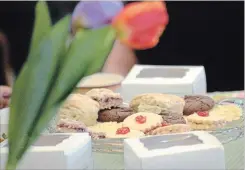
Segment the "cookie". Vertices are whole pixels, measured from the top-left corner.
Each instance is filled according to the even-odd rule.
[[[224,119],[228,122],[234,121],[235,120],[239,120],[241,118],[242,114],[242,108],[241,108],[238,106],[234,104],[226,104],[224,105],[218,105],[211,110],[210,109],[210,114],[214,114],[217,115],[224,117]]]
[[[121,128],[120,128],[113,132],[107,133],[106,137],[109,138],[130,138],[134,137],[133,138],[145,136],[146,135],[142,132],[137,130],[133,130],[127,127],[123,127]]]
[[[191,127],[189,125],[185,124],[173,124],[175,125],[171,125],[160,127],[159,127],[153,130],[148,132],[147,135],[160,135],[164,134],[179,133],[187,132],[191,131]]]
[[[79,121],[77,122],[83,123],[87,126],[91,126],[96,124],[97,123],[99,108],[99,103],[93,100],[89,97],[85,95],[77,94],[73,94],[68,97],[64,104],[59,111],[58,114],[59,119],[63,119],[72,120]]]
[[[102,110],[99,112],[98,121],[103,122],[121,122],[127,117],[133,114],[133,110],[131,108],[127,107],[121,107],[119,108],[115,108],[107,110]]]
[[[161,116],[157,114],[144,112],[138,112],[140,113],[136,113],[126,118],[123,122],[123,127],[128,127],[133,130],[136,130],[144,132],[144,133],[162,125],[163,120]]]
[[[93,89],[87,92],[86,95],[90,97],[94,100],[98,102],[101,110],[105,109],[109,109],[113,108],[118,107],[123,104],[123,100],[119,93],[115,93],[112,91],[108,89],[102,88],[98,88],[100,89]]]
[[[183,116],[178,116],[180,115],[175,116],[169,115],[171,116],[164,116],[163,114],[162,119],[163,117],[163,122],[167,124],[186,124],[186,121]]]
[[[207,112],[208,111],[204,111],[202,112],[198,112],[186,117],[188,123],[194,131],[195,130],[214,130],[218,128],[224,127],[226,123],[226,122],[223,116],[221,116]]]
[[[112,122],[106,122],[102,123],[97,123],[97,124],[93,126],[89,126],[88,128],[90,132],[101,132],[106,134],[112,132],[112,133],[116,131],[117,129],[122,127],[122,123]]]
[[[57,127],[57,132],[64,133],[73,133],[80,132],[78,133],[84,132],[88,132],[88,130],[85,124],[84,123],[73,120],[68,120],[62,119],[58,122]]]
[[[160,94],[154,93],[150,93],[148,94],[144,94],[136,96],[130,103],[130,107],[132,108],[134,112],[148,112],[155,113],[161,115],[183,115],[183,111],[185,103],[185,101],[181,98],[177,96],[168,94]]]
[[[214,107],[215,103],[213,99],[207,96],[201,95],[189,95],[184,97],[185,102],[184,111],[183,110],[184,115],[190,115],[194,113],[194,112],[203,111],[208,111],[212,109]]]

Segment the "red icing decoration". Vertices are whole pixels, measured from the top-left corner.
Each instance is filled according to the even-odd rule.
[[[162,125],[162,127],[167,126],[168,126],[168,124],[163,122]]]
[[[135,118],[135,119],[137,123],[142,124],[146,122],[146,117],[141,115],[140,115]]]
[[[205,111],[201,111],[197,112],[198,115],[202,117],[206,117],[209,116],[209,112]]]
[[[127,127],[121,127],[123,128],[118,128],[116,132],[116,134],[126,134],[130,132],[130,129]]]

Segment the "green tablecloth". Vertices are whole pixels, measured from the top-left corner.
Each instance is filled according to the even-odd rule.
[[[243,170],[244,168],[244,138],[240,138],[240,139],[231,142],[224,145],[225,151],[226,162],[226,166],[227,170]],[[120,170],[124,169],[123,166],[123,155],[121,154],[115,154],[97,153],[93,153],[94,155],[94,169],[100,169],[107,170],[105,169],[116,170]]]

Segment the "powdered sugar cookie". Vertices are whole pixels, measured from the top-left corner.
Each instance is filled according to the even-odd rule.
[[[194,131],[195,130],[213,130],[225,126],[226,122],[223,116],[218,115],[210,113],[206,111],[202,111],[204,112],[197,112],[191,115],[186,117],[188,123]]]
[[[173,124],[175,125],[171,125],[160,127],[159,127],[153,130],[148,132],[147,135],[159,135],[164,134],[179,133],[187,132],[191,131],[191,127],[189,125],[183,124]]]
[[[127,127],[124,127],[120,128],[113,132],[107,133],[106,136],[108,138],[127,138],[136,137],[140,137],[145,136],[143,132],[137,130],[133,130]]]
[[[163,121],[162,117],[159,115],[152,113],[143,112],[139,112],[139,113],[134,114],[126,118],[123,122],[123,127],[128,127],[133,130],[136,130],[144,132],[144,133],[149,131],[159,126],[161,126],[161,124]]]

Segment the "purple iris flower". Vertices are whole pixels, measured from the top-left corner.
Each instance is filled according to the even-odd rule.
[[[72,16],[72,30],[76,32],[77,29],[82,28],[96,28],[109,24],[116,15],[122,10],[124,6],[122,2],[120,1],[80,1],[75,8],[75,9]]]

